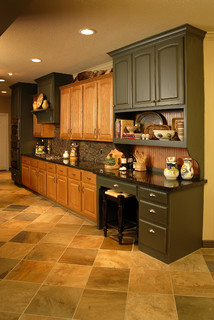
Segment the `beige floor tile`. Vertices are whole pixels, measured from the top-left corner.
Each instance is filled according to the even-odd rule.
[[[138,293],[129,292],[127,302],[126,315],[125,319],[128,320],[178,320],[177,312],[173,295],[164,294],[152,295],[145,295]]]
[[[0,279],[6,278],[5,277],[19,262],[19,260],[4,258],[0,258]]]
[[[36,218],[35,222],[38,223],[38,222],[41,223],[39,222],[46,223],[54,223],[54,224],[58,222],[63,216],[63,215],[56,214],[58,215],[52,215],[51,213],[47,213],[47,212],[41,215],[37,218]]]
[[[43,243],[35,246],[31,252],[24,258],[27,260],[31,260],[42,261],[55,262],[59,259],[65,249],[65,246],[58,245],[54,244],[47,244]]]
[[[162,262],[138,250],[137,251],[133,251],[131,254],[131,268],[133,268],[140,267],[145,269],[146,270],[169,270],[169,265]]]
[[[14,237],[9,241],[11,242],[26,243],[35,244],[39,242],[46,234],[47,233],[41,232],[23,231],[21,231]]]
[[[47,212],[48,208],[47,206],[41,206],[37,204],[38,205],[34,205],[34,204],[30,206],[24,210],[22,211],[25,212],[30,212],[35,213],[42,214],[46,212]]]
[[[23,314],[20,318],[19,320],[69,320],[72,318],[65,318],[59,317],[61,318],[57,317],[58,318],[50,316],[45,317],[47,316],[41,316],[29,314]],[[8,320],[10,320],[9,318]],[[15,318],[14,320],[16,320]]]
[[[171,281],[170,277],[170,273],[168,271],[156,270],[145,270],[144,268],[136,267],[138,268],[133,268],[130,270],[129,291],[142,293],[147,294],[173,294]]]
[[[169,269],[170,267],[170,271],[175,271],[194,272],[209,272],[208,268],[202,255],[193,253],[189,255],[170,264]]]
[[[60,223],[66,224],[69,223],[69,224],[82,225],[84,221],[84,220],[74,215],[68,213],[64,215],[64,216],[60,221]]]
[[[102,236],[88,235],[83,235],[77,234],[74,238],[69,246],[69,247],[80,248],[92,248],[96,249],[100,248],[101,245],[103,241],[103,237]]]
[[[54,214],[59,215],[65,216],[63,215],[67,214],[67,209],[61,207],[55,206],[51,206],[51,208],[50,206],[46,212],[47,214],[56,215]]]
[[[89,278],[87,283],[86,288],[95,289],[107,290],[122,291],[127,291],[128,289],[129,275],[129,269],[119,269],[109,268],[97,267],[93,267]]]
[[[27,221],[11,220],[7,222],[6,222],[2,225],[1,226],[2,229],[15,229],[19,230],[17,229],[21,230],[28,226],[31,222]]]
[[[54,227],[55,225],[54,223],[42,222],[37,222],[35,221],[33,222],[26,227],[25,230],[30,231],[34,231],[47,232],[51,231]]]
[[[1,229],[0,227],[0,241],[8,241],[12,238],[18,233],[20,232],[20,230],[10,229]]]
[[[203,255],[214,255],[214,248],[201,248],[200,250]]]
[[[0,320],[18,320],[20,316],[21,315],[17,313],[1,312],[0,313]]]
[[[123,244],[119,244],[117,237],[112,238],[110,237],[104,237],[103,243],[102,244],[100,248],[103,249],[114,250],[131,251],[132,251],[133,243],[133,239],[131,239],[123,238],[122,243]]]
[[[34,246],[33,244],[23,243],[7,242],[9,243],[5,243],[1,248],[0,246],[0,257],[2,258],[21,259],[25,257],[32,249]]]
[[[80,298],[82,294],[82,289],[78,288],[61,287],[57,287],[57,291],[55,286],[49,286],[45,285],[40,289],[24,313],[30,314],[34,314],[48,316],[52,317],[67,318],[72,318]]]
[[[0,311],[5,311],[18,313],[22,313],[29,303],[39,288],[40,284],[21,282],[16,281],[2,280],[0,283]]]
[[[27,282],[42,283],[46,278],[53,266],[53,263],[34,261],[22,261],[7,275],[6,279],[9,280],[25,281]]]
[[[34,213],[21,213],[17,215],[12,219],[15,220],[29,221],[33,221],[41,215]]]
[[[66,246],[71,242],[74,237],[75,236],[69,235],[71,234],[61,233],[49,233],[41,239],[40,243],[49,243],[62,245],[66,245]]]
[[[97,226],[93,225],[82,225],[78,233],[80,234],[91,235],[96,235],[103,236],[103,230],[101,230],[97,229]]]
[[[100,249],[98,252],[96,259],[95,258],[94,266],[99,267],[121,268],[123,268],[128,269],[130,266],[131,252],[127,251],[109,250],[104,250]]]
[[[55,226],[51,231],[53,233],[61,233],[68,234],[72,236],[77,235],[75,234],[79,231],[80,227],[79,225],[65,224],[63,224],[59,222]]]
[[[84,265],[93,265],[95,259],[97,254],[97,250],[95,249],[89,249],[71,248],[67,248],[65,252],[63,254],[59,261],[61,263],[75,264]]]
[[[209,297],[213,297],[214,299],[214,282],[212,277],[211,274],[207,273],[199,272],[171,272],[172,281],[173,285],[174,292],[176,295],[187,296],[194,296]]]
[[[45,282],[45,284],[58,286],[75,287],[84,288],[89,277],[92,267],[87,265],[77,265],[61,263],[57,263],[52,270],[47,278]]]
[[[126,300],[128,294],[124,292],[108,291],[96,290],[90,289],[86,289],[84,292],[77,309],[74,315],[74,319],[89,320],[110,320],[108,319],[115,320],[124,320]]]

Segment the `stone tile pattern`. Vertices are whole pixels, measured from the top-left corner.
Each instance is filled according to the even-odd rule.
[[[214,282],[213,273],[214,249],[202,249],[171,264],[167,265],[137,250],[137,245],[132,242],[128,242],[120,246],[112,237],[104,238],[102,230],[98,230],[94,224],[83,218],[26,189],[17,186],[11,181],[9,172],[0,172],[0,320],[66,320],[70,319],[77,320],[188,320],[214,320]]]

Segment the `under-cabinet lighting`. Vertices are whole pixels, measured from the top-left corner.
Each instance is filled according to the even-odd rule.
[[[96,31],[92,29],[86,28],[84,29],[79,30],[80,33],[84,35],[93,35]]]
[[[8,92],[3,90],[2,89],[1,93],[6,94]]]
[[[0,82],[5,82],[5,79],[0,79]]]
[[[13,76],[13,73],[9,72],[8,74],[9,76]]]

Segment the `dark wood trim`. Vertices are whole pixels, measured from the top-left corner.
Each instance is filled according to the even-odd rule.
[[[214,248],[214,240],[203,240],[202,243],[203,248]]]

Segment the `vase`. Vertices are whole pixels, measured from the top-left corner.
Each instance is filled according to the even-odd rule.
[[[177,168],[176,163],[175,161],[171,161],[166,163],[167,165],[167,166],[164,170],[164,176],[165,176],[167,180],[176,180],[179,174],[179,170]]]
[[[184,158],[183,160],[183,164],[181,168],[181,175],[182,179],[187,180],[191,180],[193,177],[194,173],[193,166],[193,162],[191,158]]]

